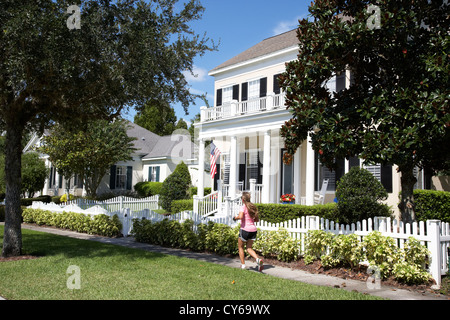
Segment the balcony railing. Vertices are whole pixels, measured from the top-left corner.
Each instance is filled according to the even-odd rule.
[[[201,108],[201,122],[217,120],[229,118],[241,115],[252,114],[280,108],[284,106],[284,102],[285,98],[284,94],[272,94],[267,95],[266,97],[251,99],[245,101],[241,101],[233,100],[230,102],[225,103],[221,106],[217,106],[210,108]]]

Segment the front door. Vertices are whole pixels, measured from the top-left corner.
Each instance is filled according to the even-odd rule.
[[[281,157],[281,194],[283,195],[288,193],[293,194],[294,194],[294,166],[292,161],[290,165],[286,165],[283,161],[283,156],[286,152],[286,150],[282,148]]]

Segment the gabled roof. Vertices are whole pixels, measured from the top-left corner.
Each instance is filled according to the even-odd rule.
[[[191,159],[195,158],[195,153],[197,146],[191,141],[191,137],[186,135],[173,133],[175,134],[159,137],[158,141],[153,148],[148,154],[143,157],[143,160],[149,160],[152,158],[178,158]]]
[[[216,67],[209,72],[214,73],[219,70],[227,67],[245,62],[254,59],[265,56],[278,51],[292,47],[297,47],[299,43],[297,36],[297,29],[296,29],[268,38],[262,41],[241,53]]]
[[[127,135],[130,137],[134,137],[138,139],[133,141],[134,148],[139,149],[135,152],[143,155],[150,153],[161,137],[158,135],[144,128],[143,128],[136,124],[128,121],[127,126],[128,124]]]

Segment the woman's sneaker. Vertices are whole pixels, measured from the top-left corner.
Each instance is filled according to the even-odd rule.
[[[261,272],[262,272],[263,268],[264,268],[263,261],[263,260],[258,258],[257,257],[256,262],[258,266],[258,271]]]

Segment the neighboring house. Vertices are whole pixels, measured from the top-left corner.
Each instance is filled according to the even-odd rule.
[[[111,166],[109,173],[104,176],[100,185],[97,190],[97,194],[112,193],[119,194],[134,191],[134,185],[139,182],[146,181],[150,181],[163,182],[174,170],[178,163],[182,161],[187,165],[191,174],[191,179],[194,186],[197,186],[198,176],[198,167],[197,146],[191,142],[191,138],[187,131],[175,131],[172,135],[164,136],[159,136],[133,123],[129,122],[128,136],[137,138],[132,143],[137,150],[132,154],[133,161],[119,162]],[[50,195],[61,195],[67,192],[79,196],[84,195],[83,182],[76,176],[69,179],[61,176],[49,160],[47,155],[43,154],[40,157],[46,160],[46,166],[51,169],[49,175],[41,194]],[[35,134],[24,148],[24,152],[30,151],[41,144],[41,137]],[[202,174],[208,176],[207,171]],[[44,135],[49,133],[45,130]]]
[[[354,166],[365,167],[379,179],[389,193],[388,204],[397,209],[400,179],[395,166],[365,166],[359,158],[344,159],[339,162],[339,169],[332,172],[321,164],[309,141],[305,141],[299,148],[293,157],[291,165],[284,164],[282,160],[285,151],[283,139],[280,135],[280,127],[292,117],[284,104],[284,93],[280,90],[277,80],[278,75],[285,71],[285,63],[297,59],[299,49],[296,29],[264,40],[211,70],[208,74],[215,77],[215,101],[212,108],[201,107],[201,121],[195,125],[199,131],[199,141],[200,159],[206,141],[212,140],[222,153],[218,163],[218,171],[214,179],[214,190],[221,186],[224,194],[234,198],[243,190],[250,190],[250,182],[256,182],[254,199],[263,203],[280,203],[281,194],[291,193],[296,195],[296,202],[308,205],[314,204],[315,194],[321,189],[324,178],[329,180],[324,202],[332,202],[335,197],[336,181]],[[351,73],[347,72],[331,79],[326,85],[330,90],[337,91],[349,86]],[[430,188],[431,184],[430,176],[418,171],[418,188]],[[199,194],[205,183],[211,181],[210,178],[198,182]],[[208,158],[199,160],[208,162]]]

